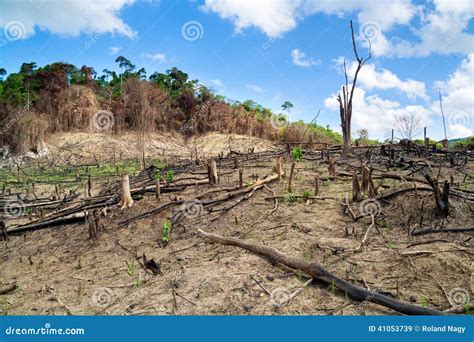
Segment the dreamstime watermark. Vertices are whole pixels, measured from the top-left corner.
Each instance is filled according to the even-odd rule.
[[[282,114],[278,115],[272,115],[269,120],[272,127],[276,129],[282,129],[288,127],[290,123],[291,119],[289,114]]]
[[[362,201],[359,206],[359,210],[361,215],[364,216],[368,216],[373,215],[374,217],[380,214],[382,210],[381,204],[378,200],[371,198]]]
[[[113,290],[107,287],[100,287],[102,288],[97,288],[94,292],[92,296],[92,303],[93,305],[98,307],[103,308],[107,307],[113,304],[114,300],[114,295]]]
[[[8,335],[85,335],[85,329],[81,328],[53,328],[50,323],[45,323],[44,327],[36,328],[21,328],[13,327],[9,326],[9,327],[5,329],[5,334]]]
[[[9,41],[16,41],[22,39],[26,37],[26,31],[25,27],[22,22],[18,21],[9,21],[4,27],[3,31],[5,38]]]
[[[453,288],[447,293],[447,297],[450,304],[454,307],[463,307],[468,304],[470,303],[470,296],[469,291],[463,288]]]
[[[271,304],[275,307],[280,308],[286,306],[290,303],[292,298],[292,294],[288,289],[284,288],[277,288],[271,292],[270,299]]]
[[[459,35],[461,33],[467,28],[474,17],[469,17],[466,21],[462,22],[456,29],[456,30],[449,35],[443,42],[440,47],[441,50],[445,50]]]
[[[298,13],[297,13],[292,16],[279,25],[281,29],[279,30],[270,37],[267,41],[262,44],[262,48],[264,49],[268,49],[272,43],[273,44],[288,28],[293,27],[294,27],[299,23],[297,22],[303,21],[303,17]]]
[[[93,115],[92,121],[93,127],[97,130],[101,131],[111,129],[113,126],[115,122],[114,115],[112,112],[105,110],[100,110]]]
[[[469,127],[471,122],[471,119],[467,113],[454,113],[454,114],[448,116],[449,124],[450,126],[454,126],[461,125],[467,127]]]
[[[375,41],[381,36],[382,32],[382,31],[378,23],[374,21],[365,21],[360,25],[359,30],[359,34],[366,39],[370,41]]]
[[[12,219],[21,218],[19,217],[23,216],[26,210],[26,204],[20,199],[15,199],[13,200],[8,200],[5,204],[3,209],[4,211],[5,217]]]
[[[192,117],[181,126],[180,131],[182,133],[190,129],[201,115],[205,112],[209,111],[210,106],[206,103],[200,109],[194,113]]]
[[[190,218],[196,218],[202,215],[204,207],[203,206],[202,201],[196,199],[194,200],[183,203],[181,210],[185,217]]]
[[[183,24],[181,31],[182,35],[183,38],[188,41],[195,41],[203,38],[204,33],[204,29],[201,23],[193,20],[194,21],[189,21]]]
[[[0,136],[5,134],[13,128],[18,122],[28,111],[31,105],[31,102],[29,102],[24,105],[22,109],[17,112],[14,116],[9,119],[6,123],[0,130]]]

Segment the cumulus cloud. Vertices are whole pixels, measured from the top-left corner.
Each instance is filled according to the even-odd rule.
[[[246,87],[251,90],[257,93],[263,93],[264,91],[261,87],[255,84],[247,84]]]
[[[370,135],[375,138],[381,139],[386,138],[391,130],[396,128],[396,119],[402,116],[414,114],[420,122],[420,127],[427,126],[431,121],[431,117],[433,114],[430,109],[420,105],[402,105],[398,102],[383,99],[376,94],[368,95],[366,91],[360,88],[356,88],[354,93],[353,104],[353,122],[354,130],[363,128],[368,130]],[[324,103],[326,107],[335,112],[339,111],[339,105],[336,99],[337,94],[333,94],[325,99]]]
[[[46,30],[54,34],[69,36],[78,36],[81,32],[90,33],[103,33],[122,34],[132,39],[136,34],[130,27],[119,18],[120,11],[124,6],[132,4],[135,0],[114,0],[104,1],[82,0],[49,1],[39,0],[21,1],[7,0],[2,2],[2,14],[0,17],[0,27],[7,28],[13,23],[20,27],[22,32],[20,38],[24,39],[34,35],[37,29]]]
[[[122,47],[120,46],[113,46],[109,47],[109,49],[110,55],[114,55],[118,53],[118,52],[122,50]]]
[[[167,59],[166,58],[165,54],[161,53],[149,54],[151,53],[144,53],[140,56],[153,60],[154,61],[163,62]]]
[[[435,53],[443,54],[460,53],[467,54],[474,51],[474,35],[465,31],[472,21],[474,14],[474,8],[471,0],[460,0],[455,2],[447,0],[434,0],[434,9],[420,7],[419,17],[421,22],[419,28],[412,30],[417,38],[415,42],[406,40],[394,39],[388,41],[384,35],[381,35],[380,41],[375,42],[374,46],[376,55],[383,55],[403,57],[409,57],[414,56],[423,57]]]
[[[435,82],[436,91],[441,90],[442,94],[443,109],[447,119],[448,128],[453,137],[465,137],[471,135],[474,128],[474,53],[470,53],[461,63],[457,70],[451,75],[447,81],[443,82]],[[439,103],[435,101],[432,105],[432,110],[440,114]]]
[[[302,67],[307,68],[315,65],[319,65],[321,62],[320,60],[316,61],[315,61],[306,54],[298,49],[295,49],[291,51],[291,55],[293,64]]]
[[[409,98],[413,100],[419,98],[426,100],[429,98],[426,92],[426,86],[424,82],[414,80],[410,79],[402,80],[395,74],[389,70],[383,69],[377,70],[374,64],[366,64],[359,73],[358,78],[358,85],[368,90],[376,89],[387,90],[397,90],[405,94]],[[357,66],[357,62],[352,62],[347,68],[348,76],[352,77],[355,73]],[[335,60],[338,70],[343,70],[343,58],[341,57]]]
[[[468,53],[473,51],[474,41],[474,35],[470,34],[466,30],[474,14],[474,7],[471,0],[434,0],[433,6],[417,6],[409,0],[378,1],[348,0],[337,1],[329,0],[262,0],[258,1],[250,0],[235,1],[231,0],[206,0],[202,8],[207,12],[214,12],[224,19],[232,21],[237,32],[241,32],[245,29],[253,27],[259,29],[270,37],[280,37],[287,32],[293,30],[305,17],[319,13],[334,15],[341,17],[357,15],[357,19],[360,30],[358,37],[367,47],[366,32],[370,32],[370,39],[373,54],[377,56],[426,56],[432,53],[448,54],[453,53]],[[413,34],[412,40],[403,40],[396,36],[391,36],[393,29],[403,25],[407,26]],[[370,30],[366,31],[367,26]]]
[[[282,0],[278,1],[272,0],[243,0],[239,1],[227,0],[206,0],[202,8],[207,12],[216,12],[221,18],[231,20],[235,27],[236,32],[241,33],[245,28],[254,27],[258,28],[270,37],[280,37],[282,34],[295,28],[297,24],[297,18],[296,9],[301,1]]]
[[[222,88],[223,86],[223,82],[219,79],[214,79],[210,81],[212,82],[211,83],[215,86],[219,88]]]

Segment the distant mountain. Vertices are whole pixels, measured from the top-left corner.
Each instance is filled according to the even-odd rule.
[[[472,137],[467,137],[463,138],[459,138],[453,139],[448,140],[448,144],[449,146],[453,146],[458,142],[467,142],[468,140],[474,138]]]

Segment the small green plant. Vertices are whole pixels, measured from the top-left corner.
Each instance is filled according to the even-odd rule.
[[[283,202],[286,204],[292,203],[297,201],[297,196],[296,198],[295,194],[291,193],[286,193],[284,196]]]
[[[168,242],[169,244],[170,237],[171,225],[171,221],[168,219],[163,223],[162,228],[162,241],[167,244]]]
[[[137,289],[142,283],[140,279],[135,279],[133,283],[133,288]]]
[[[303,194],[303,198],[306,199],[308,199],[312,194],[313,193],[309,190],[304,190]]]
[[[135,260],[133,260],[129,263],[126,259],[125,262],[127,269],[127,274],[132,277],[135,273],[137,265],[136,266]]]
[[[386,242],[386,247],[390,249],[393,249],[395,246],[393,242],[388,242],[387,244]]]
[[[302,159],[302,149],[298,147],[294,147],[292,153],[293,159],[297,162],[301,161]]]
[[[421,300],[421,306],[426,307],[428,307],[429,303],[429,299],[425,296],[423,296]]]
[[[329,284],[328,289],[333,293],[335,293],[336,286],[335,285],[335,280],[332,280]]]
[[[468,315],[470,311],[470,305],[469,303],[465,303],[463,306],[463,310],[465,315]]]
[[[0,302],[0,314],[3,315],[7,316],[10,309],[11,309],[11,305],[6,299],[2,299]]]
[[[172,182],[174,178],[174,174],[173,169],[172,171],[171,169],[167,171],[166,176],[166,180],[168,183]]]

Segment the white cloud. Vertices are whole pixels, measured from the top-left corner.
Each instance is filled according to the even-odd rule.
[[[473,135],[473,130],[470,129],[460,124],[455,124],[457,125],[451,125],[450,124],[449,129],[451,132],[452,133],[449,138],[453,139],[460,138],[465,138]]]
[[[365,64],[362,68],[358,76],[358,85],[367,90],[377,89],[386,90],[398,90],[404,93],[408,98],[412,99],[421,98],[428,101],[428,96],[426,93],[426,87],[424,82],[408,79],[402,81],[397,75],[386,69],[377,70],[374,64]],[[353,62],[347,67],[347,71],[350,78],[354,75],[357,67],[357,62]],[[339,57],[336,61],[336,65],[340,71],[343,70],[343,58]]]
[[[143,57],[148,58],[154,61],[163,62],[167,59],[166,58],[165,54],[161,53],[149,54],[151,53],[144,53],[140,55]]]
[[[241,33],[244,28],[255,27],[261,30],[270,37],[280,37],[282,34],[295,28],[297,24],[296,10],[300,1],[282,0],[274,1],[276,0],[242,0],[238,1],[230,0],[206,0],[202,8],[207,12],[216,12],[221,18],[231,20],[235,27],[236,32]]]
[[[217,87],[220,88],[224,87],[223,86],[223,82],[219,79],[214,79],[210,81],[212,82],[211,83]]]
[[[251,90],[257,93],[263,93],[264,91],[261,87],[255,84],[247,84],[246,87]]]
[[[383,1],[377,2],[373,1],[353,0],[338,1],[330,0],[262,0],[258,1],[252,0],[206,0],[203,9],[208,12],[216,12],[221,18],[231,20],[234,24],[237,32],[242,32],[244,28],[254,27],[258,28],[270,37],[279,37],[284,33],[294,29],[304,16],[320,13],[342,16],[357,11],[359,21],[377,20],[384,29],[396,24],[407,24],[416,13],[416,7],[408,0],[394,0],[389,2]]]
[[[217,13],[221,18],[231,20],[237,32],[242,32],[244,28],[256,27],[270,37],[280,37],[285,33],[294,29],[304,17],[320,13],[342,17],[357,14],[357,22],[355,29],[365,31],[366,24],[370,24],[375,33],[371,37],[372,51],[375,56],[426,56],[432,53],[448,54],[453,53],[471,53],[474,49],[474,35],[465,31],[474,14],[474,7],[471,0],[434,0],[432,5],[415,6],[411,0],[403,0],[381,1],[347,0],[336,1],[332,0],[263,0],[259,1],[251,0],[234,1],[230,0],[206,0],[203,9],[208,12]],[[396,36],[390,37],[391,31],[401,25],[407,26],[412,35],[411,40],[403,40]],[[368,45],[364,38],[363,44]]]
[[[306,53],[299,50],[299,49],[295,49],[291,51],[291,55],[293,64],[306,68],[316,65],[318,65],[322,62],[320,60],[316,61],[313,60],[313,59],[306,55]]]
[[[113,46],[109,47],[109,49],[110,55],[114,55],[118,53],[118,52],[122,50],[122,47],[120,46]]]
[[[434,3],[435,8],[432,10],[420,7],[420,14],[421,26],[414,31],[418,41],[414,43],[407,40],[393,40],[390,42],[386,42],[385,47],[380,51],[379,55],[399,56],[404,57],[417,56],[421,57],[430,55],[432,53],[446,54],[455,53],[462,53],[467,54],[474,51],[474,35],[465,32],[474,15],[474,7],[471,0],[460,0],[455,2],[447,0],[435,0]]]
[[[122,8],[127,5],[132,4],[135,0],[113,0],[105,1],[83,0],[51,1],[38,0],[20,1],[2,1],[2,14],[0,17],[0,27],[9,27],[9,23],[16,22],[21,24],[16,27],[20,27],[22,32],[20,38],[27,38],[35,34],[36,29],[47,30],[55,34],[70,36],[78,36],[81,32],[90,33],[116,33],[124,35],[130,38],[134,37],[136,33],[126,24],[119,17],[119,13]]]
[[[432,111],[420,105],[412,105],[402,106],[399,102],[382,99],[377,94],[367,95],[365,90],[356,87],[354,94],[353,103],[353,131],[363,128],[368,130],[371,137],[379,139],[383,139],[387,137],[390,130],[396,128],[396,118],[405,115],[414,113],[420,121],[420,128],[428,125],[431,121]],[[338,94],[333,94],[324,100],[325,106],[333,112],[339,112],[339,105],[336,98]]]
[[[446,82],[435,82],[436,91],[441,88],[442,96],[443,110],[447,120],[447,124],[453,138],[465,133],[464,137],[472,134],[474,126],[474,53],[471,53],[467,58],[463,60],[458,68],[449,78]],[[440,114],[439,102],[435,100],[432,105],[432,110]]]

